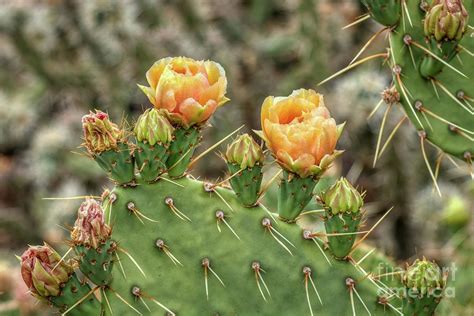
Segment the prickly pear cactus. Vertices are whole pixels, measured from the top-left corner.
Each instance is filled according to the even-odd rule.
[[[262,168],[265,162],[263,149],[247,134],[237,137],[228,148],[224,157],[231,173],[226,181],[215,183],[198,181],[188,171],[198,158],[191,159],[199,134],[209,117],[225,100],[225,74],[218,64],[184,58],[169,58],[156,63],[146,75],[151,88],[143,88],[155,106],[139,118],[133,131],[123,130],[111,121],[106,113],[97,111],[83,117],[85,148],[115,183],[115,188],[103,192],[100,203],[88,197],[81,205],[69,242],[73,255],[60,257],[49,245],[30,247],[21,258],[22,276],[34,296],[58,309],[64,315],[314,315],[342,315],[366,313],[373,315],[401,314],[405,298],[395,290],[400,287],[412,287],[413,272],[404,279],[392,278],[390,260],[367,249],[362,243],[379,222],[366,231],[361,231],[363,196],[343,177],[319,197],[314,195],[313,188],[341,152],[335,149],[342,127],[332,119],[321,95],[312,90],[297,90],[287,97],[269,97],[262,107],[262,130],[259,134],[265,141],[275,162],[283,169],[262,186]],[[282,174],[278,205],[266,206],[262,203],[266,190]],[[320,212],[327,231],[319,231],[298,224],[300,218]],[[429,301],[431,311],[438,304],[425,296],[410,300],[410,311],[419,316]],[[322,203],[321,210],[304,210],[313,197]],[[442,293],[445,283],[430,282],[430,287]],[[169,170],[179,166],[170,176]],[[431,271],[437,267],[430,263]]]
[[[363,50],[370,44],[375,37],[388,32],[389,46],[386,53],[376,54],[352,63],[347,70],[365,61],[382,57],[393,73],[393,85],[396,89],[387,89],[383,94],[383,99],[390,106],[400,103],[409,119],[418,131],[424,153],[424,140],[428,141],[441,150],[470,164],[474,150],[474,29],[471,24],[474,13],[474,0],[361,0],[371,17],[386,27],[373,36]]]

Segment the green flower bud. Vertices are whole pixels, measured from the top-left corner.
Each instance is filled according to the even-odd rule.
[[[410,266],[408,266],[403,278],[403,282],[407,288],[412,289],[416,291],[423,296],[431,293],[436,289],[443,289],[446,282],[441,270],[438,265],[434,262],[427,261],[424,257],[422,261],[418,259]]]
[[[446,40],[454,40],[459,41],[465,32],[468,24],[469,16],[467,11],[463,5],[462,0],[435,0],[431,8],[427,11],[424,23],[424,32],[426,36],[433,36],[437,41]]]
[[[111,230],[110,226],[107,225],[104,220],[104,212],[101,206],[96,200],[88,198],[86,201],[82,203],[78,211],[78,215],[71,234],[72,241],[77,245],[82,245],[96,249],[97,249],[100,244],[110,238]]]
[[[89,114],[82,117],[82,124],[84,140],[85,141],[84,145],[91,154],[95,155],[113,149],[117,149],[118,142],[123,142],[125,138],[124,133],[118,126],[110,121],[108,116],[106,113],[96,110],[96,113],[90,112]]]
[[[166,117],[161,114],[158,110],[154,109],[148,109],[139,117],[135,126],[134,132],[138,141],[142,142],[146,142],[152,146],[156,144],[167,144],[171,142],[174,129],[171,125]]]
[[[343,213],[350,212],[358,212],[363,205],[364,201],[360,193],[350,184],[346,178],[341,177],[340,179],[323,194],[322,199],[326,207],[328,207],[333,214]]]
[[[61,257],[57,252],[47,245],[42,246],[31,246],[25,251],[21,257],[21,274],[25,283],[33,295],[39,298],[45,298],[51,296],[58,296],[61,291],[62,284],[68,281],[70,276],[73,272],[73,267],[63,260],[61,262]]]
[[[257,164],[263,162],[264,158],[263,154],[262,149],[254,140],[251,136],[247,134],[243,134],[233,141],[227,148],[225,156],[228,163],[239,164],[241,169],[252,168]]]

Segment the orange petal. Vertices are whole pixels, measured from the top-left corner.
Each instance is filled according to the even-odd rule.
[[[146,77],[149,84],[152,89],[155,90],[158,83],[165,68],[170,62],[173,59],[169,57],[156,61],[146,73]]]

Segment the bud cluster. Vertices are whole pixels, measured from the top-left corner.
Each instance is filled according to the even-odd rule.
[[[446,40],[454,40],[459,41],[465,32],[468,24],[469,15],[462,2],[462,0],[435,0],[431,8],[427,11],[424,23],[424,31],[426,36],[433,36],[437,41]]]

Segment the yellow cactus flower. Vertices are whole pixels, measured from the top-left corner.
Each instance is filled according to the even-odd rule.
[[[217,108],[230,100],[225,97],[227,86],[227,81],[225,72],[221,65],[212,61],[197,61],[190,58],[182,57],[169,58],[158,59],[146,73],[146,76],[149,87],[139,85],[155,108],[164,110],[171,122],[188,129],[191,125],[201,124],[207,121]]]
[[[273,153],[280,165],[286,170],[297,174],[301,177],[316,176],[323,172],[342,151],[335,150],[336,144],[344,125],[337,126],[324,104],[323,96],[312,90],[299,89],[294,91],[289,97],[267,97],[263,103],[261,111],[262,136],[267,146]]]

